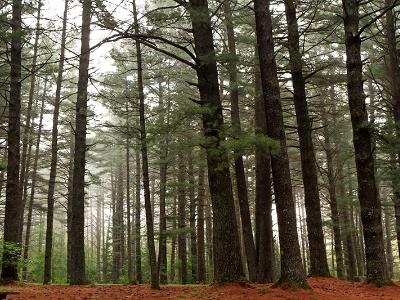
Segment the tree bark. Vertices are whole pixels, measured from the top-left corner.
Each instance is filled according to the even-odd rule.
[[[22,35],[23,31],[21,24],[22,4],[22,0],[13,0],[12,5],[12,18],[11,25],[12,29],[11,40],[10,85],[10,92],[8,104],[8,131],[7,135],[8,141],[8,153],[6,195],[4,228],[2,266],[1,279],[6,280],[18,280],[18,266],[20,255],[20,216],[22,204],[19,175],[20,167],[20,122],[21,100],[21,69]]]
[[[92,0],[83,0],[81,43],[81,52],[79,66],[79,73],[76,109],[75,147],[74,156],[74,163],[73,180],[71,222],[71,284],[76,285],[85,284],[85,267],[84,234],[85,220],[84,216],[85,196],[85,159],[87,148],[86,142],[87,122],[87,102],[88,98],[87,91],[89,74],[88,73],[90,53],[90,32],[91,12]]]
[[[239,240],[236,221],[232,217],[235,213],[233,196],[227,151],[222,144],[224,138],[222,133],[224,125],[221,102],[219,91],[218,76],[209,9],[207,0],[190,0],[188,4],[194,40],[194,46],[197,57],[196,68],[201,105],[204,109],[202,116],[204,135],[206,139],[206,150],[209,185],[213,211],[213,229],[214,281],[218,282],[235,281],[245,276],[241,264]]]
[[[359,31],[359,2],[355,0],[342,0],[343,4],[345,35],[348,98],[353,131],[353,140],[358,183],[358,193],[361,209],[361,215],[364,231],[365,250],[367,265],[367,281],[380,286],[390,282],[385,270],[386,261],[385,263],[380,201],[377,196],[377,189],[375,180],[374,161],[371,137],[371,133],[368,127],[368,115],[366,110],[362,71],[361,48],[361,37]]]
[[[261,83],[266,111],[268,135],[279,143],[279,149],[271,157],[272,172],[277,210],[281,256],[281,276],[276,285],[286,288],[290,288],[303,287],[307,286],[305,273],[302,264],[298,237],[296,225],[296,215],[293,197],[290,174],[289,161],[286,146],[286,138],[284,130],[282,109],[280,101],[280,94],[276,63],[274,55],[274,49],[272,33],[272,21],[269,7],[270,3],[269,0],[255,0],[254,2],[256,25],[256,30],[260,67],[261,79]]]
[[[302,175],[304,190],[308,238],[308,242],[310,251],[310,265],[309,276],[330,276],[328,266],[322,226],[321,210],[318,185],[318,179],[315,154],[312,136],[312,128],[308,110],[305,79],[303,75],[302,56],[300,52],[298,22],[297,24],[296,8],[293,0],[284,0],[285,10],[288,27],[288,44],[290,60],[290,67],[291,71],[294,95],[294,100],[300,147]]]

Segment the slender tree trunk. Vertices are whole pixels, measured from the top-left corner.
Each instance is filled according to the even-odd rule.
[[[214,265],[213,262],[214,261],[213,256],[214,258],[213,251],[213,231],[212,224],[213,218],[211,210],[211,206],[209,196],[209,194],[207,193],[205,205],[205,211],[206,231],[206,238],[208,265],[208,266],[210,270],[210,274],[213,274]]]
[[[23,280],[27,280],[27,265],[29,253],[32,221],[33,206],[34,202],[35,193],[37,177],[37,168],[40,149],[39,150],[40,145],[42,130],[43,117],[44,107],[44,102],[46,97],[47,89],[47,79],[44,85],[44,89],[42,97],[38,128],[36,143],[35,148],[34,161],[32,173],[31,177],[32,177],[31,187],[28,208],[28,212],[26,229],[25,234],[25,242],[23,255],[23,259],[22,276]]]
[[[46,242],[46,249],[44,271],[44,284],[50,283],[51,279],[51,270],[52,248],[53,223],[54,207],[54,196],[58,156],[58,129],[59,115],[61,100],[61,90],[63,78],[65,52],[66,38],[66,32],[68,8],[68,0],[64,0],[64,10],[60,53],[57,78],[56,83],[56,92],[54,101],[53,120],[51,150],[51,159],[49,183],[47,198],[47,219]]]
[[[140,152],[136,149],[135,155],[136,169],[135,174],[136,172],[135,195],[135,250],[136,254],[135,258],[136,272],[136,284],[142,284],[142,277],[141,254],[141,179],[140,172],[141,174],[140,156]]]
[[[342,0],[343,5],[345,34],[347,77],[348,98],[352,123],[353,133],[353,140],[358,182],[358,193],[361,209],[361,214],[364,231],[365,248],[367,265],[367,282],[379,285],[383,285],[389,283],[390,281],[385,271],[385,263],[380,201],[377,196],[377,189],[375,180],[374,161],[371,137],[371,133],[369,129],[366,125],[368,122],[368,115],[366,110],[362,71],[361,48],[361,37],[359,31],[359,2],[355,0]]]
[[[168,153],[169,140],[168,136],[168,132],[163,134],[161,138],[160,152],[161,150],[160,161],[160,180],[159,203],[160,207],[159,224],[159,251],[158,266],[160,279],[160,283],[167,284],[167,239],[166,232],[167,228],[166,219],[166,194],[167,172],[168,165],[167,161]],[[164,104],[164,92],[161,79],[160,79],[158,92],[159,94],[159,110],[160,116],[159,123],[161,126],[165,123]],[[167,110],[167,127],[169,124],[169,109],[170,107],[168,99]]]
[[[128,282],[131,283],[133,282],[132,265],[132,250],[131,227],[131,220],[130,185],[130,148],[129,129],[129,125],[127,121],[127,128],[126,151],[126,207],[127,229],[127,266]],[[128,111],[127,109],[127,113],[129,113]]]
[[[386,236],[386,250],[387,264],[388,274],[391,279],[393,276],[393,261],[392,240],[391,226],[390,217],[390,212],[388,208],[388,207],[384,209],[385,214],[384,217],[384,221]]]
[[[236,181],[242,228],[242,233],[244,241],[244,247],[250,281],[256,281],[257,273],[256,248],[255,248],[248,199],[248,194],[242,154],[238,150],[234,150],[234,166],[236,177]],[[236,139],[240,138],[241,132],[240,112],[239,103],[239,96],[236,58],[236,45],[232,11],[230,3],[230,0],[224,2],[224,12],[226,29],[228,44],[228,49],[230,56],[228,64],[229,80],[229,87],[231,106],[231,119],[233,131],[233,135]]]
[[[312,137],[312,128],[308,110],[305,80],[303,75],[302,56],[300,52],[299,39],[299,33],[295,5],[293,0],[284,0],[286,16],[288,27],[288,44],[290,60],[290,64],[294,94],[294,100],[300,147],[302,174],[304,189],[307,228],[310,253],[310,267],[309,274],[312,276],[329,276],[329,271],[322,227],[322,221],[318,185],[318,180],[314,147]]]
[[[195,186],[195,182],[193,164],[193,154],[191,148],[188,155],[188,179],[189,187],[188,191],[189,201],[189,213],[190,235],[190,252],[191,256],[190,258],[191,264],[191,268],[192,282],[196,281],[197,277],[197,248],[196,225],[196,207]]]
[[[197,205],[197,281],[203,284],[206,280],[205,251],[204,228],[205,214],[204,216],[205,196],[205,181],[204,183],[205,170],[203,166],[200,161],[200,164],[198,174],[198,182]]]
[[[221,100],[219,93],[218,75],[213,40],[211,22],[207,0],[190,0],[188,4],[194,40],[194,46],[197,57],[196,68],[200,98],[202,106],[207,109],[202,113],[203,129],[207,142],[205,146],[207,159],[209,186],[213,210],[213,229],[214,281],[221,282],[238,280],[244,276],[241,261],[239,240],[236,221],[232,217],[235,213],[233,196],[227,151],[221,143],[224,139],[222,133],[224,125]]]
[[[336,263],[336,269],[337,277],[344,280],[344,267],[342,245],[342,236],[340,226],[338,205],[337,201],[336,178],[334,170],[333,153],[333,149],[330,137],[331,133],[328,129],[328,124],[324,124],[324,135],[325,147],[327,163],[327,175],[328,179],[329,201],[333,231],[333,240],[335,253]],[[324,116],[325,121],[328,117]]]
[[[34,100],[36,80],[38,50],[38,48],[40,33],[40,25],[41,15],[42,1],[39,0],[37,3],[37,9],[36,24],[34,42],[33,47],[32,66],[30,72],[31,72],[30,81],[30,87],[28,99],[28,104],[26,116],[25,128],[23,132],[22,141],[21,165],[20,174],[20,184],[19,188],[22,199],[22,204],[20,216],[19,239],[22,240],[23,223],[25,204],[26,197],[23,197],[24,192],[24,188],[27,184],[27,177],[29,171],[30,159],[30,151],[32,143],[31,141],[32,137],[32,130],[31,126],[32,116],[32,109]]]
[[[353,227],[351,225],[349,212],[350,208],[350,204],[346,202],[345,198],[347,198],[345,194],[345,188],[343,180],[344,180],[342,166],[338,166],[338,179],[339,177],[338,191],[340,202],[343,204],[341,205],[343,224],[343,238],[347,263],[348,270],[347,275],[348,280],[354,280],[357,273],[355,251],[352,236]]]
[[[305,273],[302,264],[298,237],[296,225],[296,215],[293,197],[290,174],[289,162],[286,145],[286,138],[284,130],[282,109],[280,101],[280,94],[276,63],[274,55],[274,49],[272,33],[272,21],[269,7],[270,3],[269,0],[254,0],[255,7],[256,29],[260,65],[261,81],[266,111],[268,133],[269,137],[274,139],[279,142],[280,149],[271,157],[272,172],[277,210],[281,258],[281,277],[276,285],[284,287],[303,287],[307,286]]]
[[[102,231],[102,207],[104,200],[104,196],[103,191],[101,191],[101,195],[98,195],[96,201],[96,281],[101,283],[102,279],[101,256]]]
[[[85,224],[84,220],[85,192],[85,160],[87,148],[86,142],[87,122],[87,90],[89,74],[88,74],[90,50],[90,32],[91,12],[92,0],[83,0],[82,21],[81,50],[79,69],[78,91],[77,95],[76,110],[75,144],[74,159],[73,185],[72,198],[71,235],[71,284],[84,284],[86,280],[85,277],[85,262],[84,239],[84,230]]]
[[[18,280],[18,266],[20,255],[20,216],[22,204],[19,175],[20,167],[20,122],[21,100],[21,75],[22,29],[21,23],[22,5],[22,0],[13,0],[12,5],[12,18],[11,25],[12,29],[11,40],[10,82],[10,92],[8,104],[8,130],[7,134],[8,142],[8,153],[6,195],[4,228],[2,266],[1,279],[6,280]]]
[[[186,170],[184,160],[180,159],[183,156],[181,152],[178,158],[177,156],[178,164],[178,173],[177,177],[178,187],[178,216],[177,214],[178,222],[178,228],[179,232],[178,237],[178,257],[180,265],[179,271],[180,283],[185,285],[187,282],[187,263],[186,240],[186,187],[186,183],[185,176]]]
[[[255,174],[256,178],[255,211],[255,220],[257,263],[257,282],[262,283],[269,282],[273,282],[274,278],[274,259],[273,242],[272,219],[272,190],[270,156],[268,150],[263,147],[256,147],[255,154]],[[264,137],[268,136],[265,112],[265,107],[261,87],[261,81],[259,68],[257,65],[255,75],[255,134]]]
[[[71,258],[72,240],[72,197],[73,180],[74,158],[74,153],[75,145],[74,134],[71,129],[70,138],[70,145],[68,173],[68,185],[67,190],[68,188],[67,203],[67,281],[70,282],[71,278],[71,270],[72,262]]]
[[[141,53],[141,47],[139,42],[136,42],[137,70],[138,81],[139,97],[140,132],[142,167],[142,176],[145,204],[146,223],[147,231],[147,244],[149,255],[149,259],[151,278],[151,288],[155,289],[159,289],[159,280],[154,238],[154,225],[151,201],[149,174],[148,164],[147,143],[146,123],[145,112],[145,106],[143,78],[142,58]],[[139,26],[135,1],[133,0],[134,20],[135,35],[139,34]]]
[[[176,240],[177,242],[176,233],[172,235],[171,245],[170,264],[170,282],[174,282],[175,278],[175,274],[176,248]],[[176,218],[177,214],[177,201],[176,197],[174,197],[172,210],[173,221],[172,222],[172,228],[174,232],[176,232],[177,226]]]

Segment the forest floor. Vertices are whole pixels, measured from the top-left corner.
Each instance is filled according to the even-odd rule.
[[[56,285],[46,286],[34,284],[21,284],[0,286],[0,300],[2,292],[10,292],[5,299],[45,299],[50,300],[61,299],[105,299],[103,300],[132,299],[136,300],[159,299],[249,299],[294,300],[294,299],[307,300],[347,300],[364,299],[369,300],[376,299],[393,300],[400,299],[400,285],[381,288],[374,287],[361,283],[353,283],[336,279],[318,278],[311,278],[308,281],[312,289],[304,290],[290,291],[277,288],[271,288],[271,285],[251,284],[247,285],[231,284],[221,286],[213,285],[172,285],[162,286],[160,290],[151,290],[148,285],[103,285],[81,286]]]

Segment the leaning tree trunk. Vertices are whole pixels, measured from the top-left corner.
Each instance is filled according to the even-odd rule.
[[[44,85],[44,91],[42,97],[38,128],[35,150],[33,167],[31,176],[32,178],[30,194],[28,209],[27,222],[25,234],[25,241],[24,246],[23,259],[22,276],[23,280],[27,280],[27,267],[28,259],[30,244],[30,240],[32,221],[32,217],[34,201],[36,185],[37,177],[37,168],[39,156],[39,150],[41,138],[42,130],[43,117],[44,107],[44,102],[46,97],[47,89],[47,79]]]
[[[52,248],[53,226],[54,202],[54,195],[58,156],[58,127],[61,96],[61,90],[63,77],[65,53],[67,20],[68,8],[68,0],[65,0],[64,5],[64,10],[60,53],[57,78],[56,83],[56,91],[54,103],[53,118],[51,149],[51,159],[49,183],[47,198],[47,219],[46,242],[46,248],[44,270],[44,284],[48,284],[51,279],[51,270]]]
[[[254,282],[257,276],[257,271],[256,252],[253,235],[248,198],[248,194],[242,154],[238,150],[234,150],[234,166],[236,178],[236,182],[242,229],[244,244],[245,256],[247,260],[247,266],[250,280]],[[231,0],[226,0],[224,3],[224,15],[225,19],[228,44],[229,59],[228,63],[229,81],[229,87],[231,106],[231,118],[233,134],[234,138],[239,139],[241,134],[240,110],[239,103],[239,95],[236,58],[237,60],[236,45],[232,11],[230,3]]]
[[[207,0],[190,0],[188,4],[194,40],[194,46],[197,57],[197,63],[196,67],[201,106],[205,109],[202,115],[204,135],[207,141],[205,146],[207,159],[209,186],[213,211],[213,239],[214,281],[219,282],[234,281],[244,277],[241,261],[239,239],[236,220],[231,216],[235,215],[234,201],[231,183],[228,154],[222,143],[224,139],[222,134],[224,125],[221,100],[219,93],[218,74],[213,39],[211,21]]]
[[[370,128],[368,128],[368,115],[366,109],[365,98],[363,86],[362,64],[361,53],[361,34],[359,31],[359,1],[355,0],[342,0],[343,5],[346,53],[347,81],[348,96],[353,132],[353,140],[358,183],[358,194],[361,210],[361,215],[364,232],[365,250],[367,265],[367,282],[379,285],[383,285],[390,282],[385,269],[386,264],[384,254],[384,248],[381,215],[381,206],[377,196],[377,189],[375,180],[374,161]]]
[[[10,93],[8,103],[8,130],[7,134],[8,142],[8,155],[5,209],[2,266],[1,279],[6,280],[18,280],[18,266],[20,255],[20,238],[19,240],[20,216],[22,202],[20,190],[19,172],[20,168],[20,122],[21,100],[21,75],[22,29],[21,23],[22,5],[22,0],[14,0],[12,3],[12,18],[11,25],[12,29],[11,40],[10,82]]]
[[[90,53],[90,32],[91,12],[92,0],[83,0],[81,46],[81,52],[79,66],[79,73],[76,109],[75,144],[74,157],[73,186],[72,194],[71,219],[71,284],[84,284],[86,280],[85,277],[85,265],[84,236],[85,220],[84,216],[85,196],[84,190],[85,188],[85,168],[86,160],[85,160],[87,148],[86,142],[87,122],[87,101],[88,73]]]
[[[296,214],[292,190],[289,164],[283,120],[283,115],[280,100],[280,94],[276,63],[274,55],[274,49],[272,31],[272,20],[269,6],[271,1],[267,0],[254,0],[255,10],[256,30],[261,77],[261,84],[264,98],[266,113],[268,135],[279,143],[279,149],[271,157],[272,172],[277,210],[281,256],[281,276],[277,285],[284,287],[303,287],[307,286],[305,273],[303,268],[296,225]]]
[[[312,136],[312,128],[308,110],[305,81],[303,74],[302,57],[300,52],[299,37],[299,33],[295,5],[293,0],[284,0],[286,16],[288,27],[288,44],[290,60],[290,64],[294,95],[294,100],[298,130],[300,149],[302,174],[304,190],[304,199],[306,211],[306,216],[309,249],[310,253],[310,266],[309,275],[314,276],[329,276],[329,270],[327,262],[326,250],[324,241],[318,183],[318,179],[315,154]]]
[[[151,288],[155,289],[159,289],[159,280],[154,238],[154,224],[152,210],[149,179],[149,172],[147,148],[147,140],[144,95],[143,75],[141,46],[139,42],[136,40],[137,75],[139,95],[139,105],[140,127],[140,140],[142,164],[142,176],[145,204],[146,225],[147,231],[147,247],[148,247],[151,281]],[[139,35],[139,25],[137,15],[137,10],[135,0],[133,1],[134,19],[134,24],[135,34]]]

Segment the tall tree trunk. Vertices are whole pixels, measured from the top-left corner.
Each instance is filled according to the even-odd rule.
[[[205,211],[206,231],[206,243],[207,253],[208,267],[210,270],[210,274],[213,274],[214,265],[213,262],[214,261],[213,256],[214,258],[213,251],[213,227],[212,229],[213,218],[211,210],[211,206],[209,197],[209,193],[205,193],[207,194],[205,204]]]
[[[367,125],[368,121],[368,115],[366,110],[362,71],[361,48],[361,37],[359,31],[359,1],[355,0],[342,0],[343,5],[345,34],[347,77],[348,100],[349,102],[353,133],[353,140],[358,183],[358,193],[361,209],[361,215],[364,231],[365,248],[367,265],[367,282],[379,285],[383,285],[388,283],[389,279],[385,271],[385,263],[380,201],[377,196],[377,189],[375,180],[374,161],[371,137],[371,133]]]
[[[101,259],[102,233],[102,209],[104,201],[104,196],[103,191],[101,191],[101,195],[98,195],[96,201],[96,280],[97,282],[101,282],[103,278],[102,277]]]
[[[32,130],[31,126],[32,118],[32,109],[34,100],[36,80],[38,50],[38,48],[40,33],[40,23],[41,17],[42,1],[40,0],[37,3],[37,9],[36,24],[34,42],[33,47],[32,66],[30,71],[31,75],[30,78],[30,87],[28,99],[28,104],[26,116],[25,128],[23,132],[22,141],[21,167],[20,172],[20,184],[19,188],[22,199],[22,205],[20,217],[19,235],[20,235],[19,239],[22,240],[23,223],[25,204],[25,197],[23,197],[25,182],[27,185],[27,175],[29,171],[30,159],[30,151],[32,143],[31,141],[32,137]]]
[[[395,123],[395,133],[397,137],[397,141],[400,140],[400,77],[399,54],[397,46],[396,31],[396,20],[393,10],[389,10],[386,14],[386,33],[388,57],[389,57],[390,93],[392,104],[393,115]],[[393,200],[395,208],[396,231],[398,248],[398,254],[400,257],[400,180],[396,173],[392,175],[393,195]],[[400,167],[400,153],[392,154],[391,161],[394,171]],[[387,0],[385,2],[387,6],[391,6],[393,1]]]
[[[191,264],[191,268],[192,282],[197,281],[197,248],[196,225],[196,207],[195,186],[195,182],[193,164],[193,154],[191,148],[188,155],[188,179],[189,187],[188,191],[189,205],[189,213],[190,235],[190,252],[191,256],[190,258]]]
[[[111,172],[111,195],[112,211],[111,209],[112,217],[112,283],[118,283],[119,277],[119,264],[120,260],[119,243],[120,241],[119,236],[118,223],[117,202],[117,198],[116,194],[117,184],[114,176],[113,169]]]
[[[51,148],[51,159],[49,183],[47,198],[47,219],[46,242],[46,249],[44,269],[44,284],[48,284],[51,279],[51,270],[52,248],[53,223],[54,207],[54,196],[56,175],[57,171],[58,153],[58,127],[61,96],[61,90],[63,78],[64,64],[65,54],[66,34],[68,7],[68,0],[64,0],[64,9],[62,31],[60,54],[56,84],[56,92],[54,101],[53,120]]]
[[[339,180],[338,185],[338,195],[340,200],[341,206],[343,225],[343,239],[347,264],[347,278],[350,280],[354,280],[357,273],[355,250],[352,237],[353,233],[353,229],[352,225],[350,221],[350,216],[351,204],[352,198],[347,196],[346,197],[344,178],[342,162],[339,163],[337,174]],[[351,180],[350,173],[347,177]],[[352,192],[352,189],[350,189],[350,196]],[[347,197],[351,200],[346,201]]]
[[[254,2],[256,25],[256,30],[259,58],[260,63],[261,83],[265,105],[267,122],[268,136],[279,142],[280,149],[271,157],[272,172],[277,210],[281,256],[281,277],[276,285],[284,287],[303,287],[307,285],[306,278],[301,258],[299,243],[296,225],[296,215],[293,197],[290,174],[289,162],[286,145],[286,138],[284,130],[282,109],[280,101],[280,94],[276,63],[274,55],[274,49],[272,31],[272,21],[269,6],[271,1],[267,0],[255,0]]]
[[[270,156],[268,150],[261,146],[257,146],[255,150],[255,174],[256,178],[255,197],[255,222],[257,262],[257,282],[262,283],[269,282],[273,282],[274,278],[274,256],[273,245],[272,214],[272,190]],[[267,130],[264,99],[262,93],[260,71],[257,64],[255,74],[255,135],[266,137],[268,135]]]
[[[201,161],[198,172],[198,182],[197,205],[197,281],[203,284],[206,280],[205,252],[205,242],[204,237],[205,239],[204,225],[205,217],[204,213],[205,199],[205,186],[204,188],[205,183],[204,181],[205,171],[204,167]]]
[[[171,245],[170,264],[170,282],[174,282],[175,278],[175,274],[176,248],[176,243],[177,239],[176,236],[178,236],[174,233],[172,236]],[[174,196],[172,211],[173,220],[172,223],[172,228],[175,233],[176,232],[177,226],[176,218],[177,212],[177,200],[175,196]]]
[[[325,146],[324,146],[326,154],[327,164],[328,189],[329,193],[329,201],[331,216],[333,231],[333,239],[335,253],[336,263],[336,269],[337,277],[344,280],[344,267],[342,245],[342,236],[340,226],[339,212],[337,200],[336,178],[334,170],[333,149],[330,137],[331,133],[329,129],[328,124],[324,123],[324,136]],[[325,121],[328,116],[324,116]]]
[[[202,114],[204,135],[207,141],[205,146],[207,159],[209,186],[213,211],[213,229],[214,281],[218,282],[233,281],[243,277],[244,275],[241,263],[239,240],[236,221],[232,217],[235,213],[234,203],[229,166],[228,154],[222,143],[224,139],[222,133],[224,125],[221,101],[219,91],[218,76],[209,9],[207,0],[190,0],[188,4],[194,40],[194,46],[197,57],[197,64],[196,68],[200,98],[202,106],[205,110]]]
[[[68,190],[67,199],[67,281],[70,282],[71,278],[71,270],[72,262],[71,258],[72,240],[72,197],[73,179],[74,159],[74,155],[75,143],[73,130],[71,130],[70,137],[69,161],[68,170],[68,175],[67,192]]]
[[[46,97],[47,89],[47,79],[44,85],[44,89],[42,97],[38,128],[36,143],[35,148],[34,161],[31,178],[32,176],[30,195],[28,209],[27,222],[25,236],[25,242],[23,255],[23,259],[22,276],[23,280],[27,280],[27,267],[28,259],[30,244],[30,240],[32,221],[33,206],[34,202],[35,193],[37,177],[37,169],[39,154],[40,148],[39,150],[40,145],[42,130],[43,117],[44,107],[44,102]]]
[[[182,153],[181,152],[178,158],[177,156],[178,164],[178,172],[177,176],[178,190],[178,212],[177,216],[178,220],[178,231],[179,229],[178,238],[178,257],[180,265],[179,271],[180,283],[185,285],[187,282],[187,263],[186,240],[186,186],[185,175],[186,171],[184,162]]]
[[[8,104],[8,130],[7,134],[8,142],[8,156],[7,171],[6,194],[4,225],[3,250],[1,279],[6,280],[18,280],[18,266],[20,255],[20,216],[22,204],[19,175],[20,167],[20,122],[21,100],[21,59],[23,30],[21,24],[22,0],[13,0],[12,5],[12,18],[11,25],[12,29],[11,40],[10,85],[10,92]]]
[[[312,128],[308,110],[305,81],[303,74],[302,57],[299,44],[299,33],[295,5],[293,0],[284,0],[286,16],[288,27],[288,44],[290,60],[290,64],[294,95],[294,100],[300,147],[301,163],[304,190],[308,238],[308,242],[310,251],[310,266],[309,275],[314,276],[329,276],[329,270],[327,262],[326,250],[324,242],[318,184],[318,180],[314,147],[312,137]]]
[[[130,133],[128,121],[127,122],[127,127],[126,150],[126,207],[127,229],[127,268],[128,282],[131,283],[133,282],[132,265],[132,250],[131,227],[131,217],[130,182],[130,140],[129,135]],[[127,108],[128,115],[129,113]]]
[[[168,131],[161,136],[160,151],[161,151],[160,160],[160,173],[159,208],[160,213],[159,218],[159,251],[158,266],[160,279],[160,283],[167,283],[167,239],[166,232],[167,228],[166,219],[166,191],[167,175],[168,161],[167,163],[169,141],[168,134]],[[161,126],[165,123],[164,104],[164,91],[161,80],[160,78],[158,91],[159,95],[159,111],[160,115],[159,119],[159,123]],[[168,98],[167,111],[167,127],[169,124],[169,116],[170,102]]]
[[[248,194],[242,154],[238,150],[234,150],[234,166],[236,178],[236,183],[239,206],[240,210],[242,233],[244,241],[244,247],[250,281],[256,281],[257,273],[256,251],[254,241],[248,199]],[[228,63],[229,81],[229,87],[231,106],[231,119],[234,138],[239,139],[241,134],[240,110],[239,105],[239,96],[236,59],[237,61],[236,46],[232,11],[230,3],[230,0],[224,1],[224,13],[228,45],[229,59]]]
[[[142,159],[142,176],[145,204],[145,209],[147,233],[147,246],[149,254],[149,259],[151,278],[151,288],[155,289],[159,289],[159,280],[154,238],[154,225],[151,201],[151,197],[150,190],[147,145],[146,120],[145,115],[145,106],[143,78],[142,57],[140,42],[136,41],[137,71],[137,75],[139,95],[139,104],[140,126],[141,157]],[[134,22],[135,35],[139,35],[139,25],[137,15],[137,10],[135,0],[133,0]]]
[[[136,188],[135,195],[135,254],[136,276],[136,284],[140,284],[142,283],[141,248],[141,177],[140,175],[141,171],[140,158],[140,154],[139,150],[135,150],[135,161],[136,165],[135,176],[135,190]]]
[[[85,160],[87,148],[86,142],[87,122],[87,91],[89,74],[88,73],[90,53],[90,32],[91,12],[92,0],[83,0],[82,21],[81,50],[79,69],[79,75],[76,108],[75,148],[74,155],[73,189],[72,194],[71,239],[71,284],[84,284],[86,280],[85,277],[85,262],[84,239],[84,234],[85,220],[84,216],[85,196],[85,168],[86,160]]]

